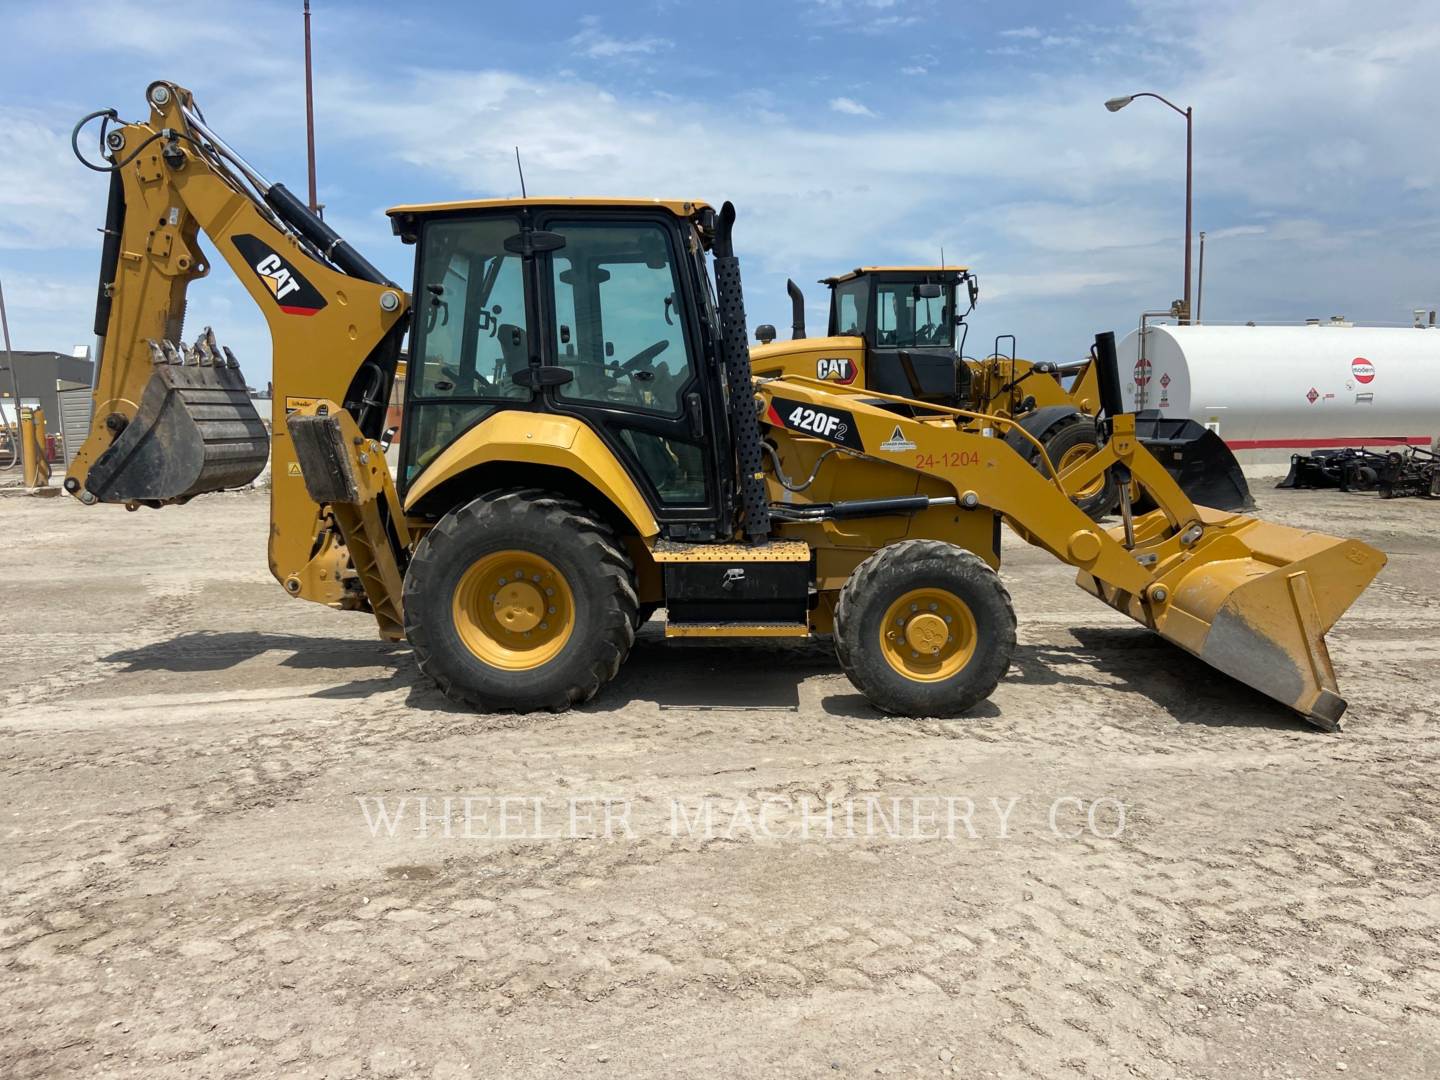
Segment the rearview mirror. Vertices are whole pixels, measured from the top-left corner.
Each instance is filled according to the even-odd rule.
[[[939,299],[942,295],[942,287],[938,284],[930,283],[916,286],[916,296],[920,299]]]

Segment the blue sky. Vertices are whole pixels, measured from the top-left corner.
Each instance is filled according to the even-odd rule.
[[[806,0],[697,4],[667,0],[629,5],[453,3],[398,6],[314,0],[320,191],[330,222],[399,281],[409,281],[410,250],[391,237],[383,209],[398,202],[518,194],[511,146],[521,145],[530,194],[666,196],[736,201],[751,321],[787,326],[786,275],[806,288],[812,327],[824,323],[822,276],[863,263],[946,259],[978,270],[983,291],[970,342],[986,349],[997,333],[1016,332],[1022,355],[1059,360],[1080,355],[1095,330],[1133,328],[1142,310],[1165,307],[1181,293],[1184,122],[1146,99],[1113,116],[1101,104],[1113,95],[1151,89],[1196,110],[1196,228],[1208,231],[1204,311],[1207,321],[1284,321],[1343,313],[1361,322],[1396,323],[1440,301],[1440,149],[1434,112],[1440,94],[1440,26],[1431,3],[1305,3],[943,3],[938,0]],[[178,8],[150,3],[0,0],[8,40],[0,84],[0,266],[16,347],[66,350],[88,341],[105,183],[71,158],[69,128],[82,113],[106,105],[140,116],[145,84],[163,76],[190,86],[214,127],[270,177],[305,190],[300,3],[218,1]],[[266,325],[223,265],[192,291],[188,332],[210,322],[237,351],[252,384],[269,377]]]

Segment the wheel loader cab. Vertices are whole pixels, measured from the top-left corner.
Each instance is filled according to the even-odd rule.
[[[860,267],[846,274],[821,280],[831,288],[829,331],[832,336],[862,337],[864,344],[865,385],[872,389],[910,398],[956,403],[960,382],[968,385],[967,372],[957,359],[957,286],[972,279],[966,268],[902,267]]]
[[[482,440],[500,414],[523,412],[572,418],[593,432],[639,493],[661,531],[670,538],[700,540],[730,535],[733,473],[717,353],[719,332],[704,258],[713,211],[703,204],[647,201],[575,202],[528,199],[396,208],[390,212],[397,234],[416,245],[415,321],[400,447],[399,491],[432,490],[455,477],[430,475],[458,457],[445,451],[459,442]]]

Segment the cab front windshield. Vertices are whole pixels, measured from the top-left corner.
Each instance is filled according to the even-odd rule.
[[[876,346],[885,348],[954,347],[954,289],[952,285],[938,286],[939,296],[927,296],[923,294],[936,291],[937,287],[913,282],[878,282],[876,292],[876,313],[875,320]]]

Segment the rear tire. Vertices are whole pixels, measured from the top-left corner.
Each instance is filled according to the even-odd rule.
[[[1008,669],[1015,646],[1016,622],[1010,597],[995,571],[975,554],[939,541],[911,540],[882,549],[863,561],[843,587],[836,607],[835,638],[838,659],[853,684],[879,709],[896,715],[944,717],[963,713],[990,696]]]
[[[1093,418],[1077,415],[1052,431],[1044,440],[1046,453],[1059,472],[1099,448],[1098,428]],[[1097,520],[1114,511],[1119,499],[1118,486],[1108,469],[1099,481],[1092,483],[1083,493],[1072,500],[1093,520]]]
[[[615,675],[633,643],[637,605],[631,561],[612,533],[578,502],[537,488],[489,493],[449,512],[423,537],[406,572],[404,587],[405,629],[420,667],[447,696],[483,711],[563,710],[588,700]]]

